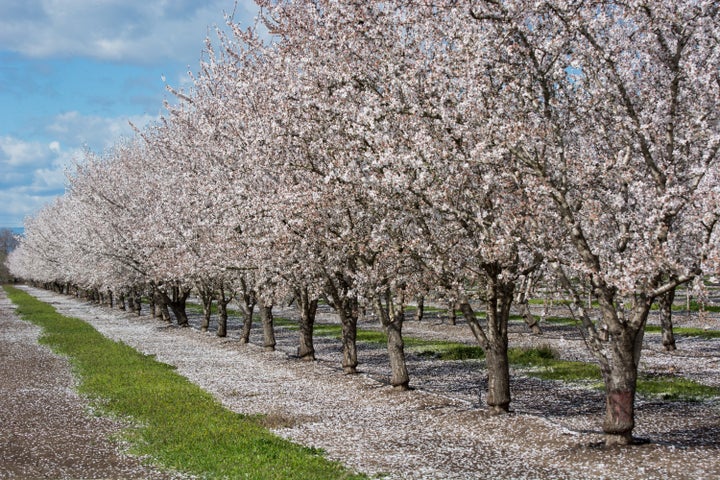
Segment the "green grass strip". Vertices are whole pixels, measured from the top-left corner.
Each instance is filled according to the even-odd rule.
[[[707,339],[713,339],[720,338],[720,331],[716,330],[707,330],[699,328],[689,327],[673,327],[673,334],[676,335],[696,337]],[[646,325],[645,330],[646,332],[657,333],[662,333],[662,327],[658,325]]]
[[[562,360],[549,346],[529,349],[513,348],[508,350],[509,363],[516,368],[525,369],[525,374],[545,380],[591,383],[602,389],[602,381],[599,366],[594,363]],[[637,390],[639,394],[671,400],[696,400],[720,396],[720,389],[708,386],[680,377],[669,375],[653,376],[641,375],[637,384]],[[454,360],[481,360],[486,357],[481,347],[458,342],[439,340],[429,340],[404,335],[405,351],[419,356],[443,361]],[[383,331],[371,329],[357,329],[357,341],[384,346],[387,342],[387,338]],[[697,336],[710,339],[720,337],[720,331],[694,328],[677,327],[673,330],[679,335]],[[336,324],[314,324],[314,335],[341,338],[341,326]],[[550,316],[543,319],[547,322],[556,325],[575,325],[577,322],[571,318]],[[298,329],[297,321],[275,316],[275,326],[282,326]],[[659,326],[648,325],[645,330],[649,332],[661,331]],[[511,318],[516,320],[523,318],[518,315]]]
[[[5,287],[10,299],[15,303],[22,318],[43,327],[41,343],[49,345],[55,352],[68,357],[80,382],[79,390],[104,412],[113,416],[130,419],[135,426],[125,432],[125,438],[131,442],[131,454],[148,455],[161,465],[207,478],[300,479],[330,479],[365,478],[350,473],[339,464],[325,459],[318,450],[300,446],[275,436],[262,426],[262,418],[245,416],[226,409],[210,395],[174,371],[174,367],[156,361],[150,356],[143,355],[125,344],[109,340],[84,321],[59,315],[54,308],[15,288]]]
[[[513,367],[525,369],[525,374],[545,380],[556,380],[570,383],[575,382],[590,383],[602,389],[602,381],[599,366],[593,363],[563,360],[548,346],[534,348],[510,348],[508,352],[509,362]],[[641,375],[637,383],[638,394],[670,400],[699,400],[720,396],[720,389],[704,385],[688,379],[671,375],[661,375],[655,376]],[[404,337],[406,349],[413,354],[438,360],[481,360],[486,357],[481,347],[457,342],[421,339],[414,337]],[[384,345],[388,339],[382,331],[358,329],[357,336],[358,341]],[[341,326],[322,324],[316,326],[316,334],[340,338]],[[561,321],[571,319],[557,319]]]
[[[546,380],[558,380],[566,382],[590,382],[602,388],[600,368],[596,364],[584,362],[560,360],[557,353],[547,346],[529,349],[510,348],[508,354],[510,362],[514,366],[528,368],[527,375]],[[689,401],[706,399],[720,396],[720,388],[708,386],[682,377],[670,375],[652,375],[640,374],[637,383],[637,392],[642,395],[670,400],[680,400]]]

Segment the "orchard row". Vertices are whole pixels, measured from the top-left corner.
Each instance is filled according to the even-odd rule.
[[[633,432],[636,383],[644,328],[652,302],[671,296],[677,286],[720,272],[719,236],[720,200],[720,12],[712,0],[636,2],[557,0],[468,1],[464,0],[358,2],[257,0],[262,9],[257,28],[243,30],[229,18],[228,27],[207,43],[202,63],[187,90],[174,90],[165,117],[101,153],[89,153],[70,175],[67,193],[25,223],[26,237],[8,260],[14,275],[38,281],[68,283],[96,292],[152,292],[182,319],[184,299],[193,288],[224,306],[234,296],[250,317],[256,306],[270,320],[272,303],[294,295],[302,312],[300,356],[313,359],[312,328],[318,298],[328,298],[343,324],[343,368],[356,371],[355,331],[360,309],[372,307],[387,334],[393,386],[408,387],[402,337],[403,309],[408,299],[432,293],[458,304],[487,358],[489,407],[496,413],[508,412],[510,401],[507,328],[511,305],[530,293],[537,280],[574,300],[571,306],[604,377],[607,407],[604,425],[608,443],[629,443]],[[472,305],[485,308],[485,320],[479,321]],[[585,308],[588,292],[600,308]]]

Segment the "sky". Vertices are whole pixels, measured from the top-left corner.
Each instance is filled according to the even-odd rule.
[[[173,100],[165,86],[181,89],[189,84],[188,71],[198,72],[206,37],[213,38],[214,27],[224,25],[224,13],[234,13],[235,22],[251,26],[259,10],[250,0],[200,0],[0,0],[0,228],[23,227],[23,221],[64,192],[66,169],[79,159],[85,149],[100,152],[132,134],[131,123],[141,128],[164,113],[163,102]]]

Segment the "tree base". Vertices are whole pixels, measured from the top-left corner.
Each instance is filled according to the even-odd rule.
[[[312,362],[316,360],[315,355],[313,354],[307,354],[305,355],[297,357],[299,358],[299,360],[306,362]]]
[[[510,405],[496,405],[494,406],[488,406],[488,412],[491,416],[495,416],[504,415],[510,413],[509,406]]]
[[[405,383],[397,385],[392,385],[393,390],[399,392],[409,391],[412,390],[408,383]]]
[[[343,372],[346,374],[350,375],[357,374],[358,372],[356,367],[352,367],[346,366],[347,367],[343,367]]]
[[[275,351],[275,347],[273,346],[266,346],[265,348],[264,346],[264,351],[267,352],[273,352]]]
[[[624,446],[634,445],[632,434],[631,433],[617,434],[613,434],[605,433],[605,447]]]

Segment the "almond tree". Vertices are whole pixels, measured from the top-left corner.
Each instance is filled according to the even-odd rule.
[[[630,444],[634,425],[634,399],[644,329],[653,301],[707,271],[718,219],[717,178],[720,133],[718,73],[720,66],[718,43],[720,22],[716,2],[517,1],[513,2],[486,2],[469,8],[471,18],[493,32],[476,60],[495,69],[499,77],[496,90],[502,108],[497,110],[495,141],[502,147],[537,202],[531,208],[542,215],[553,240],[546,252],[560,281],[571,295],[588,345],[599,362],[606,388],[606,413],[603,427],[609,443]],[[596,321],[579,297],[586,284],[600,305],[600,318]],[[598,323],[610,332],[607,342],[600,336]]]

